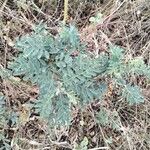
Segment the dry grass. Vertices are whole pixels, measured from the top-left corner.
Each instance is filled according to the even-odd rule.
[[[11,140],[11,144],[14,150],[24,149],[43,150],[66,150],[73,149],[75,143],[80,143],[86,135],[89,141],[89,148],[97,149],[94,147],[99,147],[99,149],[122,150],[146,150],[150,149],[150,86],[150,82],[147,83],[144,78],[134,80],[143,88],[143,92],[146,97],[145,103],[135,106],[130,106],[125,102],[115,98],[116,92],[113,90],[111,94],[106,96],[106,100],[102,104],[93,103],[83,112],[75,108],[73,112],[73,118],[71,126],[68,128],[59,128],[52,129],[35,114],[28,107],[27,102],[37,96],[38,92],[38,89],[24,83],[21,85],[13,82],[1,80],[0,86],[0,90],[7,96],[8,108],[18,113],[21,119],[20,124],[9,124],[6,130],[6,136]],[[81,34],[82,40],[88,42],[89,50],[97,54],[108,49],[108,44],[114,43],[126,49],[127,56],[142,56],[146,63],[150,65],[150,0],[135,0],[137,1],[127,0],[121,2],[121,0],[107,0],[97,2],[85,0],[82,3],[78,0],[69,1],[69,16],[68,23],[75,23],[79,28]],[[60,0],[56,1],[44,0],[35,1],[35,4],[31,1],[21,0],[17,2],[9,0],[0,1],[0,63],[4,68],[7,67],[7,63],[17,54],[17,50],[13,47],[15,42],[15,38],[31,31],[34,23],[39,23],[42,19],[48,26],[48,28],[54,35],[57,31],[57,26],[60,20],[63,20],[63,2]],[[95,119],[95,114],[103,108],[105,108],[109,113],[113,112],[117,112],[120,123],[120,130],[113,129],[109,126],[99,125]],[[99,12],[103,13],[103,22],[95,26],[89,25],[89,18]]]

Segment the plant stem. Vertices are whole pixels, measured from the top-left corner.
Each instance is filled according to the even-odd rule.
[[[68,17],[68,0],[64,0],[64,16],[63,23],[66,24],[66,21]]]

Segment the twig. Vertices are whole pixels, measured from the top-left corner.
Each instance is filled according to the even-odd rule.
[[[6,4],[8,0],[5,0],[0,8],[0,12],[4,10],[2,9],[4,9]]]
[[[88,149],[89,150],[100,150],[109,149],[109,147],[98,147],[100,148],[96,148]]]
[[[68,0],[64,0],[64,20],[63,18],[64,25],[66,23],[68,16]]]

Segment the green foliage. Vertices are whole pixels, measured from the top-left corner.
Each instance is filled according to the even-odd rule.
[[[141,59],[142,63],[139,63],[138,59],[133,59],[127,62],[126,62],[124,53],[122,49],[115,46],[111,46],[109,51],[109,55],[105,53],[101,54],[98,58],[95,58],[86,52],[86,48],[81,44],[79,36],[77,30],[74,26],[60,28],[60,31],[58,35],[54,37],[47,31],[43,25],[35,26],[33,33],[24,36],[17,40],[16,44],[16,48],[20,50],[20,54],[15,60],[14,62],[9,64],[9,69],[13,70],[13,75],[23,77],[23,80],[30,82],[39,86],[40,90],[40,94],[38,99],[35,104],[35,107],[42,117],[46,119],[53,124],[60,125],[64,124],[66,125],[70,123],[71,117],[71,105],[77,105],[81,107],[81,108],[88,103],[89,103],[96,99],[102,100],[103,96],[107,93],[107,82],[98,79],[102,77],[108,78],[114,82],[114,85],[119,85],[122,89],[122,96],[131,104],[142,102],[145,101],[143,97],[136,86],[128,86],[128,78],[132,75],[145,75],[149,78],[149,71],[146,69],[148,68]]]
[[[133,74],[138,75],[144,75],[148,78],[150,78],[150,66],[148,66],[146,65],[141,57],[137,57],[137,58],[132,59],[128,62],[128,66],[127,70],[130,74],[135,75]]]
[[[89,138],[85,137],[84,138],[79,145],[77,144],[76,144],[74,149],[72,150],[88,150],[88,146],[87,148],[88,144],[88,139]]]
[[[144,98],[141,92],[139,87],[137,86],[132,86],[128,84],[128,86],[127,84],[123,90],[123,95],[122,93],[123,97],[125,97],[126,98],[130,105],[142,103],[140,102],[144,102]]]
[[[89,21],[94,24],[96,25],[97,24],[102,22],[103,20],[102,16],[104,16],[100,13],[99,13],[94,17],[90,17]]]
[[[5,119],[5,106],[4,108],[5,104],[4,97],[3,95],[0,95],[0,128],[3,128],[3,124],[4,125],[6,120]]]
[[[124,70],[126,66],[124,64],[123,60],[124,58],[123,49],[120,48],[116,46],[114,46],[110,48],[110,59],[108,60],[109,64],[107,71],[108,70],[106,73],[111,75],[113,77],[117,78],[121,76],[124,72]]]
[[[104,126],[105,126],[115,129],[120,130],[121,126],[121,124],[119,116],[117,112],[116,111],[112,111],[108,110],[105,108],[101,108],[100,112],[97,114],[96,119],[97,117],[97,122]]]
[[[5,133],[5,129],[4,131],[6,124],[7,126],[7,114],[5,109],[5,105],[4,96],[0,94],[0,150],[7,150],[11,149],[9,143],[10,142],[7,138],[6,140]]]

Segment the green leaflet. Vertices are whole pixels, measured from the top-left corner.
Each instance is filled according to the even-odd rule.
[[[148,78],[150,79],[150,66],[148,66],[146,65],[141,57],[137,57],[133,59],[128,62],[127,70],[129,73],[135,75],[133,74],[138,75],[144,75]]]
[[[3,128],[1,127],[5,125],[5,120],[6,122],[5,117],[5,111],[4,104],[5,106],[4,96],[2,95],[0,95],[0,128]],[[1,94],[1,93],[0,92],[0,94]]]
[[[76,50],[73,48],[79,48],[80,46],[80,41],[77,29],[73,26],[68,27],[70,28],[64,27],[63,26],[59,34],[59,35],[61,43],[66,46],[66,45],[70,45],[69,48],[70,46],[70,50]]]
[[[87,137],[84,137],[80,144],[75,143],[75,148],[72,149],[74,150],[88,150],[88,144],[89,142]]]
[[[108,62],[109,63],[108,67],[108,71],[105,73],[107,73],[113,76],[113,77],[117,77],[119,74],[119,76],[123,74],[125,68],[124,61],[123,49],[121,49],[121,48],[117,46],[113,46],[113,48],[111,45],[110,50],[110,58]]]
[[[0,144],[0,149],[5,150],[3,149],[10,150],[11,148],[9,144],[7,143],[11,142],[5,137],[5,133],[4,129],[7,125],[8,121],[7,123],[8,120],[7,119],[8,115],[6,111],[5,104],[5,98],[0,92],[0,140],[1,146]]]
[[[107,86],[104,84],[102,84],[98,85],[93,83],[92,85],[85,87],[87,86],[82,86],[81,88],[82,94],[81,92],[81,97],[83,101],[83,104],[86,104],[90,102],[95,99],[99,99],[101,100],[107,90]]]
[[[107,108],[102,107],[100,111],[96,116],[96,118],[97,122],[104,126],[107,126],[113,129],[120,130],[122,125],[121,124],[120,118],[117,112],[116,111],[112,111],[105,109]]]
[[[122,96],[128,101],[130,105],[142,103],[140,102],[144,102],[144,98],[141,92],[139,87],[137,86],[132,86],[128,84],[127,84],[123,90]]]
[[[68,95],[65,95],[61,93],[57,96],[56,101],[56,106],[55,110],[56,110],[54,117],[56,122],[56,124],[61,125],[69,125],[71,120],[71,112],[69,100],[67,96]]]

